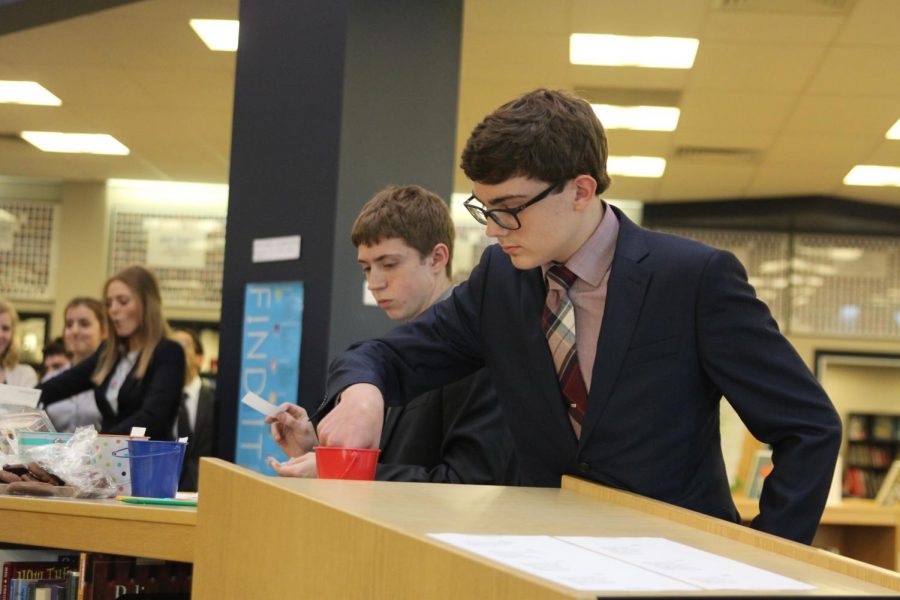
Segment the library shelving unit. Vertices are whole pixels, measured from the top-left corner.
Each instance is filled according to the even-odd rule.
[[[844,471],[844,496],[850,497],[871,498],[875,497],[893,461],[900,456],[900,415],[864,413],[848,413],[845,423],[847,443]]]

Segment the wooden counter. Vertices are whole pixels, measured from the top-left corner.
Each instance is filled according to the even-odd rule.
[[[187,562],[193,562],[194,537],[197,514],[195,508],[146,506],[126,504],[112,500],[97,500],[45,499],[2,495],[0,499],[0,541],[10,543],[72,550],[118,554]]]
[[[900,595],[899,574],[679,508],[571,478],[563,479],[563,489],[286,479],[267,477],[217,459],[202,459],[200,509],[128,505],[108,500],[87,501],[0,496],[0,542],[65,549],[141,556],[194,563],[193,599],[289,598],[301,593],[310,598],[490,598],[495,599],[592,598],[597,595],[574,590],[473,555],[428,537],[428,533],[445,532],[495,534],[622,536],[662,537],[815,585],[814,595]],[[840,526],[857,510],[862,527],[888,527],[876,514],[848,504]],[[729,595],[720,591],[655,595]],[[785,596],[791,593],[780,591],[770,595]]]
[[[202,459],[193,596],[196,600],[238,598],[285,598],[300,594],[313,598],[490,598],[494,599],[593,598],[598,595],[565,587],[463,551],[425,536],[437,532],[496,534],[619,536],[662,537],[815,585],[814,595],[900,594],[900,576],[892,572],[672,506],[566,477],[562,489],[488,486],[458,486],[412,483],[284,479],[267,477],[215,459]],[[730,592],[717,591],[688,594],[723,596]],[[770,595],[792,595],[780,590]],[[657,595],[687,595],[683,592]]]
[[[856,499],[844,499],[840,505],[826,506],[812,546],[823,548],[832,548],[846,556],[888,569],[900,571],[900,506],[887,507],[875,505],[872,500]],[[748,522],[758,514],[758,501],[741,496],[733,499],[743,519]]]

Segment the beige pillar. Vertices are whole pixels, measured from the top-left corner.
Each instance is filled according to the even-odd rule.
[[[109,237],[108,214],[105,182],[68,182],[63,183],[61,216],[59,228],[59,249],[55,296],[56,300],[52,316],[50,337],[61,335],[63,327],[63,310],[70,299],[75,296],[85,295],[100,298],[103,284],[107,276]]]

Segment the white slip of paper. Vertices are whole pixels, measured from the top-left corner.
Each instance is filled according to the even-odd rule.
[[[242,398],[241,402],[261,413],[272,418],[282,411],[275,405],[265,400],[253,392],[248,391]]]
[[[720,556],[661,538],[624,538],[493,535],[474,535],[446,533],[428,536],[525,572],[577,590],[604,591],[687,591],[710,590],[807,590],[815,588],[807,584]]]
[[[36,408],[41,395],[41,391],[36,389],[6,384],[0,384],[0,404],[8,404],[27,407],[28,408]]]

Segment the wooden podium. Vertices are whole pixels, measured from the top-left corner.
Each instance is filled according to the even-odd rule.
[[[112,500],[71,500],[0,496],[0,542],[80,551],[101,552],[194,562],[193,599],[294,598],[518,598],[593,598],[599,594],[581,592],[523,573],[427,537],[426,533],[451,533],[662,537],[739,561],[813,585],[818,589],[799,595],[900,595],[900,574],[668,505],[567,477],[562,489],[285,479],[264,476],[217,459],[201,459],[200,509],[123,504]],[[718,590],[688,594],[721,596],[729,593]],[[778,591],[771,595],[786,596],[791,592]],[[760,595],[750,591],[735,595]],[[687,595],[681,592],[657,595]]]
[[[663,537],[814,585],[817,589],[800,595],[900,594],[900,575],[889,571],[672,506],[566,477],[561,489],[269,478],[218,459],[201,460],[200,507],[194,539],[193,599],[254,598],[516,598],[594,598],[599,594],[581,592],[520,572],[429,538],[426,533],[452,533]],[[771,595],[785,596],[791,593],[780,591]],[[708,595],[723,596],[721,590]]]

